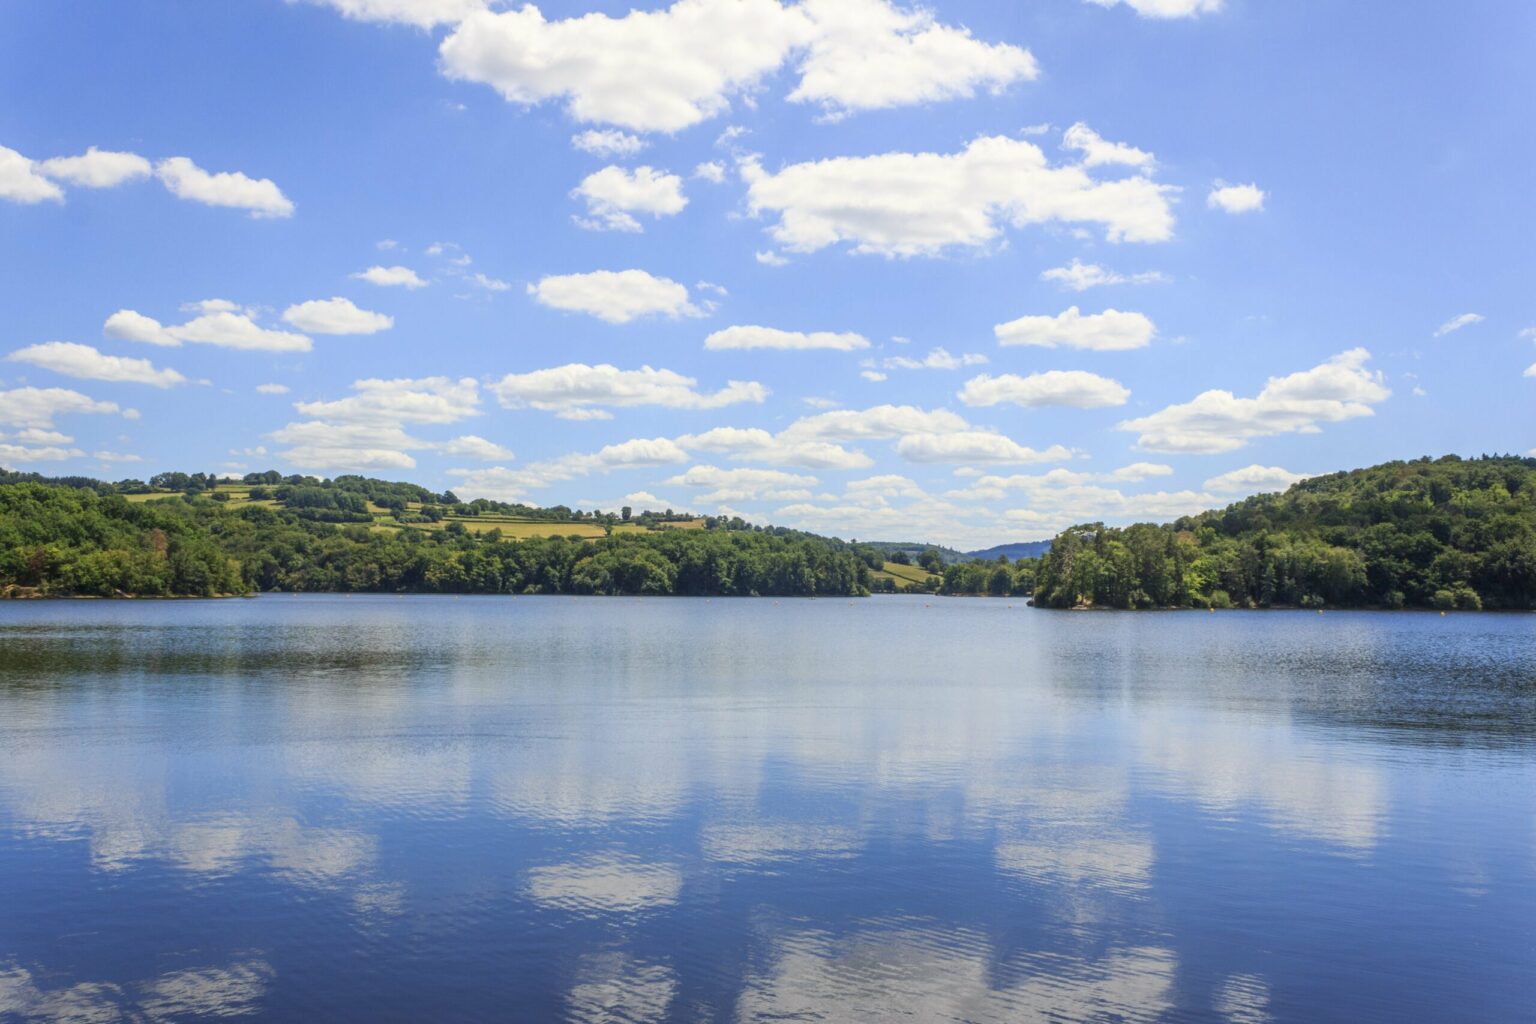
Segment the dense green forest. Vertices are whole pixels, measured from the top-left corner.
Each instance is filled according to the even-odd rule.
[[[1515,457],[1445,458],[1388,464],[1304,480],[1280,494],[1265,494],[1165,525],[1140,524],[1118,529],[1091,523],[1060,533],[1034,569],[1035,603],[1047,607],[1383,607],[1536,609],[1536,459]]]
[[[255,475],[234,488],[202,475],[168,474],[153,487],[183,489],[164,496],[136,480],[113,484],[81,478],[54,480],[0,472],[0,593],[12,596],[207,596],[272,591],[750,595],[855,595],[869,592],[870,569],[884,563],[881,553],[802,532],[750,526],[739,519],[642,516],[563,513],[494,503],[466,503],[409,485],[349,476],[328,480]],[[538,535],[542,516],[552,529],[579,528],[592,535]]]

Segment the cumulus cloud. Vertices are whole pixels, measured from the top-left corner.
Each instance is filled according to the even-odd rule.
[[[987,364],[987,356],[977,353],[952,354],[942,347],[936,347],[921,359],[902,356],[887,357],[879,364],[886,369],[923,370],[952,370],[970,366]]]
[[[1091,167],[1121,165],[1142,170],[1150,170],[1156,162],[1153,154],[1126,144],[1107,141],[1085,123],[1077,122],[1065,131],[1063,138],[1062,148],[1081,153],[1083,166]]]
[[[1441,337],[1467,327],[1484,321],[1485,317],[1477,313],[1464,313],[1447,321],[1435,330],[1434,337]]]
[[[812,42],[799,70],[802,78],[788,98],[793,102],[816,103],[835,118],[859,110],[880,109],[974,96],[979,88],[997,94],[1016,82],[1036,80],[1040,70],[1029,51],[1010,44],[989,44],[975,39],[967,29],[940,24],[922,7],[901,8],[885,0],[805,0],[799,7],[812,20]]]
[[[873,460],[862,452],[848,449],[833,442],[811,438],[776,435],[760,428],[717,427],[702,433],[685,435],[675,439],[679,446],[689,451],[705,451],[725,455],[736,460],[819,469],[850,469],[863,468],[873,464]]]
[[[150,161],[132,152],[102,151],[93,146],[80,156],[52,158],[39,163],[36,168],[47,177],[81,187],[96,188],[110,188],[129,181],[147,178],[152,172]]]
[[[295,403],[295,408],[305,416],[339,423],[372,424],[404,423],[443,424],[455,422],[479,414],[478,383],[472,378],[453,379],[440,376],[418,379],[367,379],[355,381],[352,385],[357,394],[337,400]]]
[[[1020,444],[1004,435],[980,430],[966,430],[940,434],[913,434],[902,437],[896,444],[897,453],[909,461],[924,463],[1005,463],[1022,464],[1068,460],[1072,457],[1071,451],[1060,445],[1054,445],[1042,451]]]
[[[443,453],[449,455],[477,459],[483,461],[511,460],[515,457],[512,451],[503,446],[476,435],[466,435],[453,439],[436,447]]]
[[[1218,453],[1240,449],[1252,438],[1291,433],[1318,433],[1322,424],[1374,415],[1373,406],[1391,395],[1380,373],[1365,368],[1370,352],[1360,347],[1340,354],[1317,367],[1270,380],[1255,398],[1239,398],[1225,390],[1207,390],[1189,402],[1168,407],[1151,415],[1119,423],[1117,429],[1138,433],[1137,447],[1143,450],[1192,453]]]
[[[23,387],[0,392],[0,425],[47,430],[52,428],[56,417],[69,414],[112,414],[121,412],[126,418],[135,418],[134,410],[121,410],[115,402],[96,400],[71,389]]]
[[[9,361],[26,363],[79,379],[146,384],[160,388],[168,388],[185,382],[187,378],[173,369],[156,369],[149,360],[108,355],[88,345],[55,341],[25,347],[6,356]]]
[[[0,465],[38,462],[59,461],[83,457],[86,453],[78,448],[66,448],[55,445],[19,445],[7,442],[0,442]]]
[[[586,313],[610,323],[622,324],[647,315],[660,315],[672,318],[703,315],[704,311],[690,302],[687,287],[668,278],[654,276],[642,270],[631,269],[622,271],[601,271],[544,277],[536,284],[528,286],[528,292],[541,304],[557,309]]]
[[[471,14],[486,9],[489,0],[309,0],[309,2],[331,7],[347,18],[359,21],[404,24],[427,29],[443,24],[455,24]]]
[[[1280,467],[1268,467],[1257,464],[1224,473],[1206,480],[1203,485],[1208,491],[1253,493],[1284,490],[1294,483],[1307,477],[1303,474],[1293,473]]]
[[[284,321],[310,333],[334,335],[362,335],[373,334],[393,327],[394,319],[386,315],[361,309],[345,298],[335,297],[328,300],[312,300],[287,307],[282,316]]]
[[[965,29],[939,24],[922,8],[902,8],[886,0],[808,0],[794,5],[772,0],[680,0],[669,7],[614,17],[597,12],[551,22],[532,4],[499,13],[481,12],[468,16],[440,46],[440,68],[451,78],[489,84],[511,102],[528,106],[561,99],[574,120],[612,125],[638,132],[676,132],[724,112],[734,96],[748,91],[797,55],[799,79],[788,100],[819,105],[830,118],[858,111],[973,96],[979,88],[995,92],[1039,75],[1033,56],[1015,45],[979,42]]]
[[[665,485],[709,489],[698,496],[698,500],[712,503],[761,500],[800,500],[812,497],[811,489],[818,483],[816,477],[775,470],[739,468],[728,469],[707,465],[695,465],[684,473],[664,481]]]
[[[1082,292],[1094,287],[1123,284],[1136,284],[1165,283],[1170,279],[1160,272],[1145,272],[1126,275],[1095,264],[1085,264],[1075,257],[1068,266],[1047,269],[1040,274],[1040,280],[1056,283],[1073,291]]]
[[[573,135],[571,140],[573,147],[581,151],[600,157],[635,156],[647,146],[645,139],[617,130],[600,130],[592,129]]]
[[[530,408],[559,412],[593,406],[631,407],[648,405],[680,409],[714,409],[746,402],[762,403],[768,395],[768,389],[755,382],[730,381],[726,387],[714,393],[701,393],[694,389],[698,380],[672,371],[644,366],[637,370],[622,370],[610,364],[590,365],[575,363],[558,367],[519,374],[509,374],[488,386],[505,408]]]
[[[644,165],[631,170],[611,165],[586,177],[571,193],[572,197],[584,200],[587,206],[587,217],[576,219],[579,225],[588,229],[639,232],[644,229],[633,214],[639,213],[658,218],[679,214],[689,202],[682,192],[682,178]]]
[[[197,305],[206,312],[181,325],[165,326],[155,319],[131,310],[118,310],[105,321],[104,332],[108,337],[174,348],[184,343],[196,343],[241,350],[281,352],[306,352],[312,349],[311,340],[305,335],[263,328],[254,321],[249,313],[236,311],[232,304],[217,299]]]
[[[1086,0],[1101,7],[1113,7],[1121,3],[1129,7],[1142,17],[1156,19],[1190,18],[1206,13],[1215,13],[1223,9],[1225,0]]]
[[[801,332],[749,325],[728,327],[710,334],[704,342],[707,350],[740,350],[753,349],[808,350],[817,349],[841,351],[850,351],[868,348],[870,343],[860,334],[849,332]]]
[[[481,469],[453,469],[448,472],[462,478],[457,489],[470,496],[478,496],[501,500],[521,500],[531,490],[579,477],[622,469],[654,467],[688,461],[688,454],[675,442],[666,438],[641,438],[613,444],[591,453],[575,453],[527,465],[519,469],[498,466]]]
[[[996,241],[1007,224],[1018,228],[1049,222],[1099,224],[1111,241],[1157,242],[1172,237],[1171,188],[1142,177],[1098,181],[1081,165],[1052,166],[1038,146],[1026,141],[999,136],[978,138],[960,152],[949,154],[896,152],[864,157],[841,157],[796,164],[770,174],[754,157],[742,162],[741,171],[748,184],[747,204],[753,216],[776,215],[768,233],[785,249],[808,253],[846,242],[854,252],[906,257],[938,254],[955,247],[981,247]]]
[[[260,394],[279,395],[289,393],[290,389],[288,386],[276,383],[264,383],[256,386],[255,390]]]
[[[211,173],[200,168],[190,158],[177,156],[160,161],[155,168],[156,175],[170,192],[179,198],[214,206],[246,209],[253,218],[287,218],[294,212],[294,205],[271,179],[253,179],[240,172]]]
[[[718,161],[710,161],[697,164],[692,175],[714,184],[720,184],[724,182],[726,177],[726,168],[724,164]]]
[[[1057,316],[1031,315],[994,327],[994,332],[999,344],[1004,346],[1019,345],[1053,348],[1058,346],[1099,351],[1116,351],[1140,348],[1149,345],[1156,332],[1155,324],[1145,314],[1107,309],[1103,313],[1083,315],[1075,304]]]
[[[381,266],[375,265],[363,271],[352,274],[352,278],[364,281],[381,287],[403,287],[413,290],[424,286],[428,283],[420,278],[413,269],[402,266]]]
[[[961,417],[947,410],[925,410],[919,407],[885,404],[860,410],[836,410],[805,417],[792,424],[783,432],[785,437],[793,439],[840,440],[889,439],[912,434],[935,434],[969,430],[969,424]]]
[[[15,150],[0,145],[0,199],[25,204],[33,204],[45,201],[63,201],[64,191],[41,173],[36,163]]]
[[[1123,405],[1129,399],[1130,391],[1117,381],[1085,371],[1053,371],[1020,376],[1011,374],[977,376],[966,383],[958,396],[965,405],[984,407],[1007,403],[1027,407],[1061,406],[1084,409]]]
[[[1262,211],[1268,194],[1255,184],[1235,185],[1226,185],[1218,183],[1207,196],[1207,206],[1213,209],[1218,209],[1230,214],[1238,214]]]

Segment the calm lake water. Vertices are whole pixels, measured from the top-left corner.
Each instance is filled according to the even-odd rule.
[[[1536,616],[1268,612],[1055,614],[1000,600],[881,598],[857,601],[270,596],[248,601],[0,604],[0,1020],[156,1021],[213,1019],[363,1021],[1520,1021],[1536,1015]]]

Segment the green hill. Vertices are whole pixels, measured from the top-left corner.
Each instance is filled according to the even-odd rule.
[[[1387,464],[1300,481],[1283,493],[1262,495],[1165,525],[1140,524],[1120,529],[1091,524],[1074,527],[1056,537],[1035,571],[1035,602],[1045,607],[1305,607],[1536,608],[1536,459],[1508,456],[1467,459],[1448,457]]]

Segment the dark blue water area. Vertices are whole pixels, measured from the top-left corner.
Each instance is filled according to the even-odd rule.
[[[311,596],[225,602],[20,604],[0,607],[0,1020],[671,1021],[1530,1021],[1536,1000],[1536,618],[1382,613],[1055,614],[997,600],[883,598],[858,601],[350,598]]]

